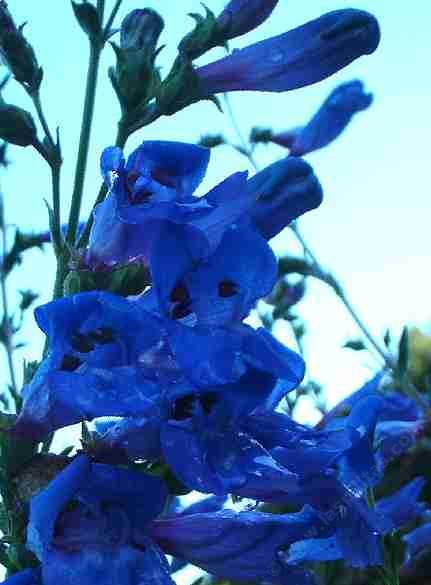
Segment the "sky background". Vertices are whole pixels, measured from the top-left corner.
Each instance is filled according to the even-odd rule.
[[[396,336],[404,324],[422,324],[426,330],[431,320],[431,282],[429,271],[431,97],[430,42],[431,3],[425,0],[412,2],[359,0],[346,2],[342,0],[280,0],[269,20],[256,30],[232,42],[234,49],[284,32],[329,11],[353,6],[375,13],[382,27],[382,41],[376,53],[362,58],[330,78],[311,87],[281,94],[236,92],[230,96],[237,120],[245,135],[256,125],[281,130],[307,122],[331,90],[339,83],[360,77],[376,99],[368,111],[358,114],[345,133],[329,147],[307,157],[323,185],[325,196],[322,206],[301,219],[302,232],[321,262],[339,278],[352,302],[375,335],[381,337],[388,327]],[[62,181],[63,220],[67,218],[79,132],[88,53],[87,40],[75,20],[68,0],[9,0],[9,7],[19,24],[27,20],[26,33],[46,74],[41,93],[50,128],[60,125],[64,162]],[[306,299],[297,308],[308,324],[306,343],[308,372],[325,385],[331,405],[356,388],[378,368],[379,361],[366,352],[355,353],[341,347],[348,338],[358,338],[357,328],[333,293],[322,284],[312,282]],[[31,148],[10,147],[11,166],[1,174],[8,223],[19,225],[24,230],[43,230],[48,224],[43,198],[50,199],[50,177],[47,165]],[[220,132],[235,141],[228,117],[218,112],[213,104],[202,101],[133,135],[125,149],[128,153],[146,138],[195,142],[202,134]],[[120,111],[106,74],[115,57],[109,46],[103,56],[82,217],[87,217],[99,188],[99,159],[102,149],[114,141]],[[118,21],[134,8],[152,7],[162,13],[166,26],[160,41],[165,45],[158,62],[165,75],[176,54],[177,43],[193,27],[187,12],[203,11],[198,0],[139,2],[124,0]],[[41,293],[40,302],[49,301],[54,277],[54,261],[49,252],[31,251],[8,282],[11,300],[17,288],[33,288]],[[234,171],[251,169],[245,159],[225,145],[213,151],[207,176],[199,191],[203,193]],[[30,345],[16,354],[17,371],[21,371],[22,358],[39,359],[42,337],[28,314],[23,335]],[[3,95],[7,101],[31,110],[25,91],[12,81]],[[255,153],[261,166],[269,164],[285,154],[282,148],[260,146]],[[276,251],[299,251],[288,229],[275,242]],[[222,50],[213,50],[198,61],[203,64],[222,56]],[[223,0],[206,0],[209,7],[218,14],[224,6]],[[300,418],[310,414],[305,404],[296,412]],[[6,361],[1,357],[2,378],[7,381]],[[106,0],[108,10],[115,2]]]

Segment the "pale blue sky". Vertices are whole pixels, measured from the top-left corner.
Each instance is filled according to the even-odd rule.
[[[375,13],[382,26],[382,43],[374,55],[361,58],[338,74],[314,86],[283,94],[233,93],[231,101],[245,135],[253,124],[283,129],[306,122],[337,83],[359,77],[375,95],[373,108],[357,116],[343,136],[333,145],[308,157],[325,188],[324,204],[301,221],[302,229],[319,258],[341,278],[355,306],[377,335],[388,327],[397,332],[403,323],[430,321],[431,280],[429,276],[429,251],[431,96],[429,24],[431,20],[431,4],[425,0],[412,2],[359,0],[355,2],[339,0],[280,0],[270,19],[257,30],[233,42],[231,47],[239,47],[285,31],[330,10],[354,6]],[[9,6],[18,22],[29,21],[26,30],[46,74],[42,89],[43,99],[51,127],[60,124],[64,158],[63,187],[64,210],[71,191],[87,59],[86,39],[73,18],[68,0],[9,0]],[[327,386],[331,403],[360,384],[376,365],[370,354],[355,354],[339,348],[348,337],[357,337],[356,329],[340,304],[323,285],[314,284],[307,299],[300,306],[310,331],[307,342],[309,371]],[[9,157],[14,163],[2,177],[8,221],[30,229],[43,229],[47,224],[43,197],[50,197],[48,168],[31,149],[10,148]],[[145,138],[195,141],[203,133],[220,131],[233,138],[228,119],[210,103],[199,103],[136,134],[127,147],[128,152]],[[102,149],[114,140],[118,108],[105,72],[114,59],[111,49],[107,48],[102,65],[89,168],[85,189],[85,212],[89,210],[99,186],[98,160]],[[193,23],[185,13],[201,10],[198,0],[143,2],[124,0],[120,18],[133,8],[148,6],[159,10],[167,24],[160,43],[166,44],[159,61],[165,73],[175,55],[176,45]],[[31,287],[42,292],[42,299],[48,301],[53,279],[53,261],[36,251],[27,255],[24,265],[10,281],[9,289]],[[232,172],[248,168],[247,161],[226,146],[213,151],[210,167],[202,192]],[[6,100],[31,109],[24,92],[17,84],[11,83],[5,94]],[[257,156],[262,166],[283,155],[283,149],[273,146],[257,148]],[[33,343],[29,351],[16,353],[18,369],[23,356],[37,357],[40,345],[29,322],[25,328]],[[277,240],[277,249],[293,248],[288,230]],[[221,0],[207,0],[208,6],[218,13],[225,3]],[[200,59],[203,64],[222,54],[216,50]]]

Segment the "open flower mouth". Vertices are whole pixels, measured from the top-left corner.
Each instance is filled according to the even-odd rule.
[[[210,414],[213,408],[216,404],[218,400],[218,394],[214,392],[210,392],[203,394],[189,394],[176,399],[172,406],[172,411],[171,415],[173,419],[178,421],[190,419],[197,410],[201,410],[206,415]]]

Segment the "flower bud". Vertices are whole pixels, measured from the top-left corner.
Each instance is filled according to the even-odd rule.
[[[375,17],[364,11],[353,9],[346,9],[331,12],[290,31],[236,51],[224,58],[197,69],[196,73],[201,83],[201,90],[208,95],[239,90],[250,90],[280,92],[307,86],[327,78],[362,55],[372,53],[377,48],[380,38],[379,26]]]
[[[42,80],[42,70],[39,66],[33,49],[22,34],[23,25],[19,27],[16,26],[4,0],[0,0],[0,54],[4,62],[18,82],[22,83],[28,86],[30,90],[37,90]]]
[[[122,22],[120,34],[120,45],[122,49],[136,51],[149,50],[154,53],[156,49],[157,43],[164,26],[164,22],[161,16],[155,11],[151,9],[135,9],[126,16]]]
[[[222,29],[226,40],[232,39],[252,31],[265,21],[270,15],[278,2],[278,0],[231,0],[222,12],[217,19],[217,23]]]
[[[37,130],[33,119],[30,113],[23,109],[3,102],[0,106],[0,138],[10,143],[24,147],[34,144],[37,136]]]
[[[154,65],[154,61],[157,53],[157,43],[164,26],[163,20],[158,13],[150,9],[136,9],[127,15],[121,25],[120,47],[111,43],[116,53],[117,61],[116,68],[110,71],[111,80],[116,91],[123,110],[131,111],[154,95],[155,89],[159,82],[159,75]]]
[[[369,107],[372,102],[372,94],[364,92],[363,84],[359,79],[338,86],[328,97],[317,112],[306,126],[292,129],[273,135],[271,141],[281,146],[289,148],[292,155],[301,156],[326,146],[338,137],[349,124],[355,113],[362,111]]]

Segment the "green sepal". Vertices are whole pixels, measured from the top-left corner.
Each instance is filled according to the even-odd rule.
[[[178,47],[179,53],[184,56],[189,60],[196,59],[212,48],[219,46],[224,46],[227,40],[222,27],[221,28],[213,12],[203,4],[206,13],[205,17],[196,13],[189,13],[189,16],[195,20],[195,26],[193,30],[182,39]]]
[[[354,351],[361,351],[366,349],[366,347],[363,341],[359,339],[351,339],[353,340],[349,340],[344,343],[343,347],[346,348],[350,349]]]
[[[175,475],[172,470],[165,462],[159,461],[146,466],[143,470],[147,473],[158,477],[162,479],[166,484],[171,495],[184,495],[188,494],[192,490],[183,484]]]
[[[92,41],[99,40],[102,36],[102,25],[98,11],[94,5],[84,0],[83,2],[79,3],[73,0],[72,1],[72,7],[77,20],[82,29]]]
[[[122,48],[113,42],[109,42],[115,52],[117,61],[115,69],[111,68],[109,72],[109,77],[120,102],[123,113],[127,114],[136,109],[142,110],[148,102],[151,99],[156,95],[160,82],[160,76],[158,70],[155,65],[155,60],[162,47],[155,51],[150,47],[137,50],[126,48]]]
[[[161,114],[167,115],[171,115],[184,108],[203,99],[210,99],[211,96],[206,95],[202,89],[199,78],[189,60],[179,56],[173,66],[167,77],[164,79],[159,88],[156,96],[157,104]]]
[[[89,270],[73,270],[69,272],[65,280],[64,285],[65,294],[69,296],[81,292],[86,292],[94,290],[101,290],[122,296],[126,296],[140,294],[150,283],[149,272],[147,268],[139,263],[135,263],[119,267],[109,271],[98,272]]]
[[[221,145],[226,144],[226,140],[222,134],[206,134],[202,135],[198,142],[198,145],[208,148],[214,148]]]
[[[273,131],[269,128],[253,127],[250,132],[250,136],[249,138],[250,142],[254,144],[259,143],[266,143],[270,142],[273,136]]]

